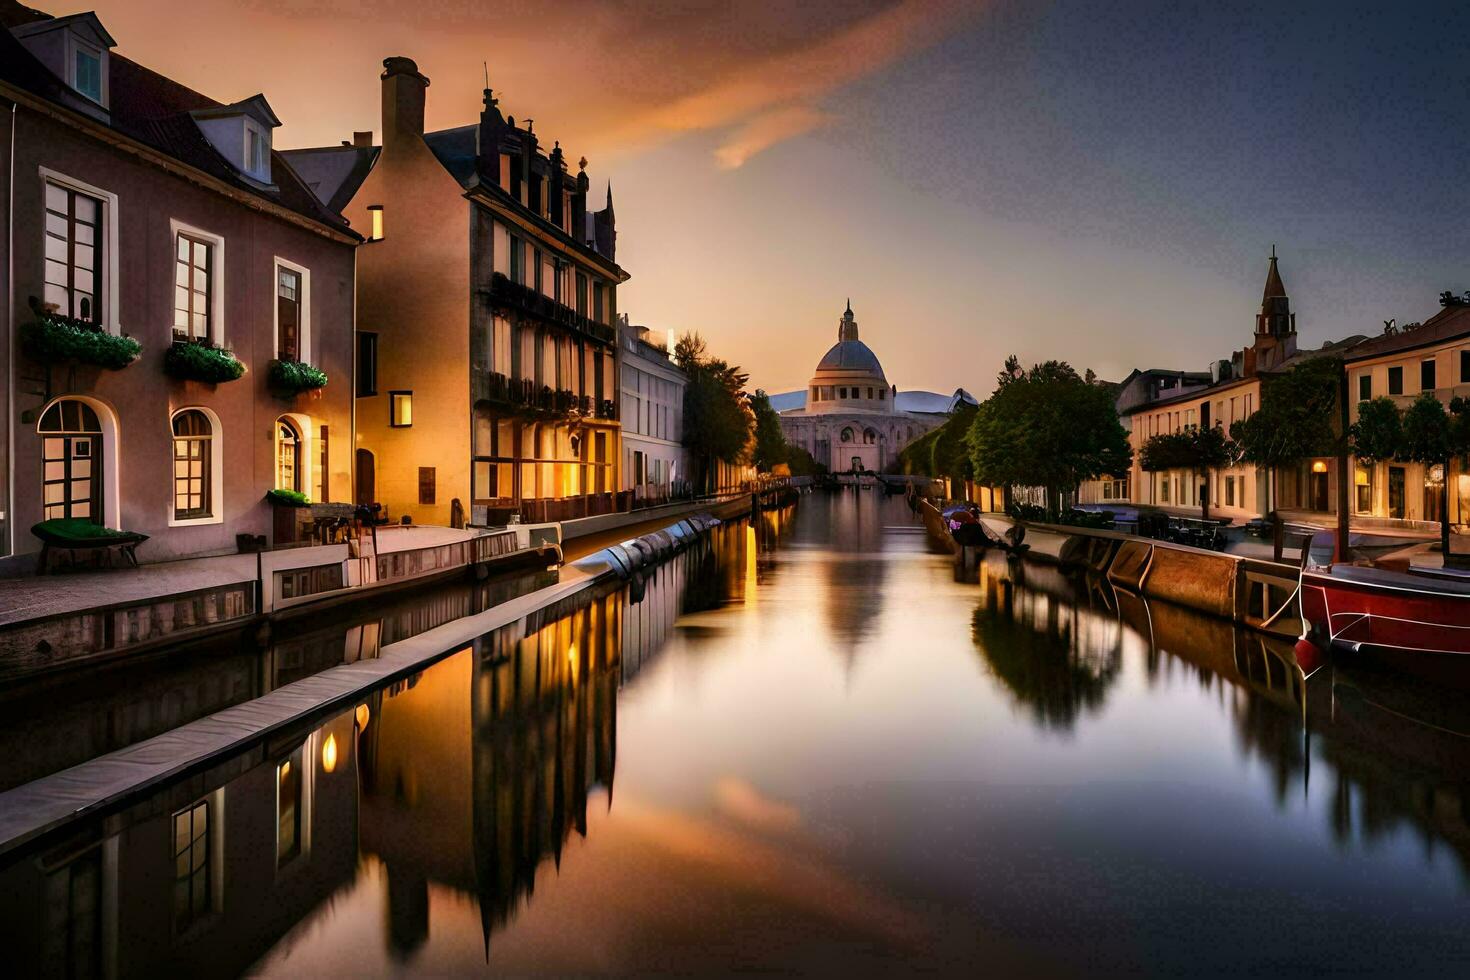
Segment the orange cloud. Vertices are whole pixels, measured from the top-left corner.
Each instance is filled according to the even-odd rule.
[[[760,152],[783,141],[810,131],[826,123],[831,118],[827,114],[809,106],[795,105],[776,109],[760,114],[749,120],[730,134],[715,152],[716,160],[721,169],[735,169]]]

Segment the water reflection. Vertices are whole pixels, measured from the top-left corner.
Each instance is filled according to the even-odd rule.
[[[1303,972],[1344,963],[1364,972],[1432,972],[1463,953],[1462,918],[1470,884],[1470,711],[1462,699],[1361,664],[1338,664],[1303,679],[1289,644],[1111,589],[1104,580],[988,557],[972,583],[955,583],[949,560],[903,529],[902,503],[851,490],[753,516],[628,586],[588,593],[494,633],[330,718],[146,795],[16,858],[0,870],[0,914],[15,975],[283,974],[686,972],[770,969],[828,974],[993,968],[1008,974]],[[431,624],[443,611],[384,618],[375,643]]]
[[[1100,709],[1108,691],[1121,672],[1123,631],[1106,585],[1094,577],[1068,578],[1055,568],[1012,561],[991,553],[979,567],[981,598],[972,618],[972,639],[993,674],[1042,727],[1070,732],[1081,713]]]
[[[92,673],[64,675],[18,686],[0,694],[0,792],[147,739],[333,667],[379,656],[383,647],[475,613],[555,581],[555,573],[540,571],[499,577],[492,581],[446,583],[432,592],[389,597],[368,610],[355,609],[341,614],[321,613],[279,625],[275,637],[259,637],[251,633],[233,633],[177,647],[153,659],[124,662]]]

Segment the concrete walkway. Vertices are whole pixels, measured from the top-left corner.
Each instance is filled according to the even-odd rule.
[[[0,579],[0,626],[58,615],[123,604],[135,603],[197,590],[257,580],[257,556],[253,554],[228,555],[144,564],[140,567]],[[454,543],[477,536],[481,531],[422,525],[378,527],[376,537],[378,554],[388,554]]]
[[[239,554],[148,564],[135,568],[75,573],[65,573],[0,580],[0,626],[95,608],[139,602],[164,596],[201,589],[256,581],[257,560],[254,554]]]

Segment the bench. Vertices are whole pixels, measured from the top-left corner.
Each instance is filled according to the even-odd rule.
[[[106,567],[111,567],[114,550],[132,567],[138,567],[135,550],[138,545],[148,540],[149,535],[106,528],[82,519],[70,518],[47,520],[32,526],[31,531],[43,544],[38,560],[37,575],[48,574],[53,549],[70,552],[74,564],[76,552],[89,552],[103,559]]]

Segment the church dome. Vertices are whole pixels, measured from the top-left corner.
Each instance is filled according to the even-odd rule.
[[[872,350],[862,340],[841,340],[827,351],[816,368],[816,375],[820,376],[825,372],[861,372],[881,378],[885,378],[880,362]]]
[[[809,384],[806,410],[807,414],[846,412],[871,413],[892,413],[894,390],[888,385],[880,362],[875,353],[859,339],[858,326],[849,303],[839,323],[838,342],[828,350],[819,362]]]

